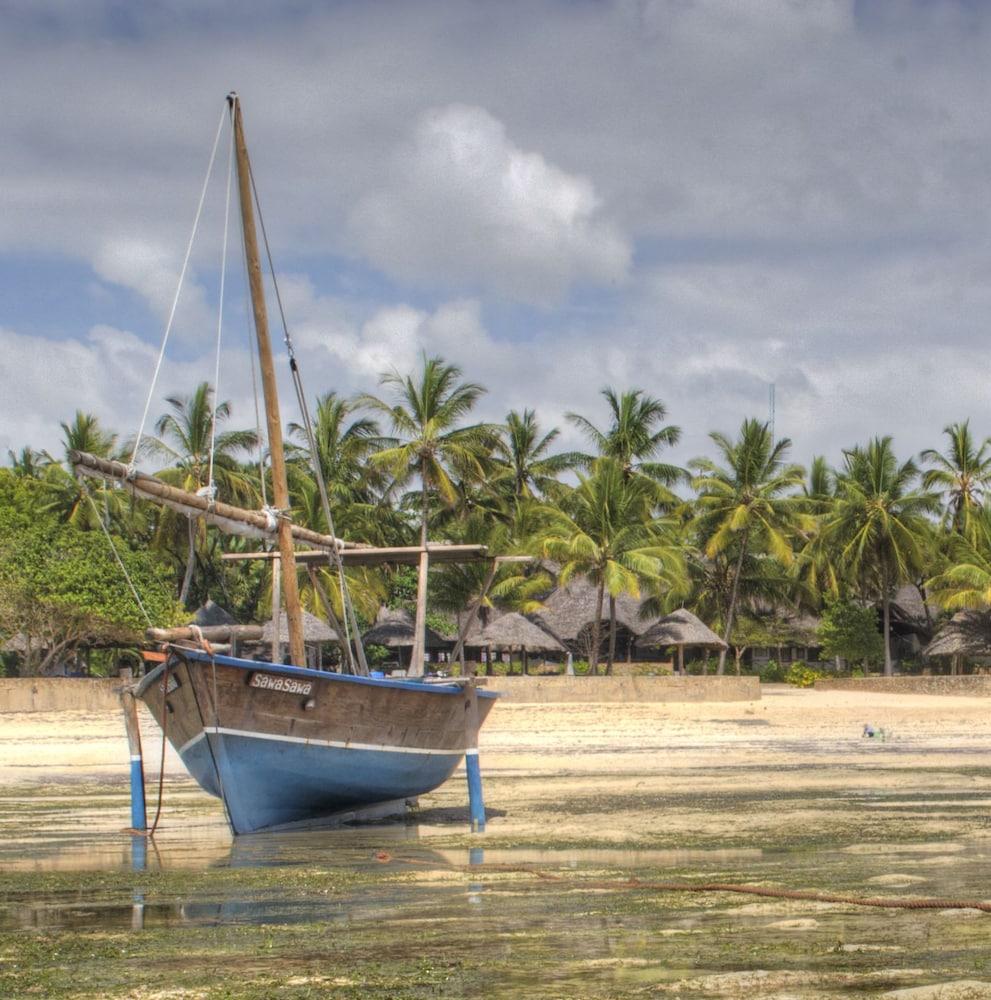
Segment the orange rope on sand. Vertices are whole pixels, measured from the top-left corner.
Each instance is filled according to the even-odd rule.
[[[640,890],[662,892],[712,893],[719,892],[745,894],[771,898],[789,899],[831,903],[842,903],[865,907],[911,909],[971,909],[991,913],[991,902],[979,900],[930,898],[904,899],[854,896],[809,890],[791,890],[745,884],[712,882],[698,883],[655,881],[642,881],[635,878],[603,881],[566,878],[546,871],[525,866],[497,865],[478,866],[451,866],[449,870],[479,875],[485,872],[525,874],[541,880],[565,885],[569,888],[622,891]],[[388,852],[380,851],[373,856],[379,863],[388,863],[395,860]],[[397,859],[404,863],[430,865],[434,863],[413,859]]]

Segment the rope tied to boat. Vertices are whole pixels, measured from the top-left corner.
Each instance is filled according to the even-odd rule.
[[[149,838],[153,838],[160,820],[163,802],[164,776],[169,709],[167,702],[169,674],[171,667],[171,662],[167,659],[164,667],[161,685],[162,695],[162,721],[161,725],[162,733],[160,762],[158,786],[157,803],[155,816],[147,835]]]
[[[190,624],[188,627],[194,636],[196,641],[202,650],[212,657],[215,655],[212,645],[205,637],[200,626],[196,624]]]

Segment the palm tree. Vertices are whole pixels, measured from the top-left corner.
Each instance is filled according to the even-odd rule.
[[[41,479],[51,467],[56,464],[55,459],[46,451],[37,451],[28,446],[24,446],[18,453],[8,448],[8,457],[13,474],[19,478]]]
[[[417,378],[394,371],[383,374],[379,382],[391,390],[392,402],[368,394],[358,397],[357,403],[387,416],[400,442],[376,453],[371,459],[372,463],[392,476],[397,486],[415,476],[419,478],[420,544],[427,545],[431,493],[450,506],[457,500],[456,480],[480,481],[485,476],[487,455],[495,441],[495,427],[482,423],[459,427],[458,423],[469,414],[486,390],[480,384],[460,381],[462,370],[438,357],[428,358],[424,354],[422,368]]]
[[[608,386],[601,391],[609,406],[612,420],[607,431],[601,431],[583,416],[573,413],[566,414],[567,418],[589,438],[600,456],[612,458],[619,462],[626,478],[639,473],[669,487],[685,477],[684,470],[672,465],[655,461],[655,457],[662,448],[676,445],[680,439],[681,429],[675,425],[659,426],[667,416],[667,410],[662,401],[647,395],[643,390],[635,389],[618,394]],[[586,464],[592,460],[586,455]]]
[[[92,414],[77,410],[71,423],[61,422],[65,460],[64,467],[51,459],[43,479],[53,498],[44,509],[55,512],[66,522],[85,530],[99,528],[100,517],[90,499],[94,493],[99,496],[107,517],[119,517],[125,508],[122,491],[85,481],[74,474],[70,456],[71,451],[87,452],[101,458],[117,458],[117,435],[100,426],[98,418]]]
[[[168,460],[169,465],[157,473],[159,478],[192,493],[214,485],[225,500],[244,506],[257,502],[257,490],[253,477],[239,466],[235,456],[239,452],[249,451],[257,446],[258,440],[255,431],[239,430],[216,432],[214,440],[214,420],[217,424],[230,418],[230,403],[225,401],[212,408],[213,389],[208,382],[201,382],[190,396],[171,396],[166,398],[170,410],[159,417],[155,425],[156,438],[145,438],[143,449]],[[184,574],[178,601],[185,606],[189,594],[196,562],[197,521],[187,517],[187,552]],[[175,534],[181,522],[170,510],[162,513],[159,530],[162,535]],[[211,466],[211,442],[213,438]]]
[[[919,470],[911,459],[899,464],[893,450],[890,435],[874,439],[865,447],[856,447],[845,452],[843,469],[838,473],[836,501],[822,528],[826,544],[839,548],[837,560],[859,585],[862,593],[882,602],[886,677],[893,674],[890,640],[890,603],[893,590],[900,584],[920,574],[926,565],[927,547],[931,537],[930,515],[939,510],[939,497],[924,487],[918,488]]]
[[[724,641],[729,645],[740,592],[740,582],[745,559],[754,550],[766,552],[786,566],[793,562],[792,537],[803,531],[810,532],[814,526],[814,519],[804,512],[804,501],[795,494],[803,487],[804,471],[801,466],[785,462],[791,443],[789,439],[773,441],[768,425],[755,419],[743,421],[737,440],[733,441],[719,432],[709,434],[726,463],[721,466],[704,457],[691,463],[697,474],[692,482],[697,492],[697,528],[708,558],[731,555],[734,559],[729,597],[724,616]],[[726,653],[725,648],[720,652],[718,672],[724,673]]]
[[[926,588],[932,597],[940,606],[949,610],[970,609],[986,609],[991,607],[991,511],[983,506],[975,513],[971,531],[967,534],[949,536],[949,567],[925,583]]]
[[[542,435],[534,410],[526,409],[521,413],[514,410],[507,414],[505,426],[496,446],[500,466],[493,479],[493,487],[505,489],[513,499],[529,499],[546,496],[558,486],[558,476],[576,467],[582,459],[578,453],[547,454],[560,433],[557,427]]]
[[[317,400],[313,423],[313,431],[321,470],[325,480],[332,505],[374,502],[386,484],[369,462],[372,455],[396,444],[394,439],[382,436],[378,423],[369,417],[350,419],[359,406],[355,401],[343,399],[334,392],[328,392]],[[290,423],[289,432],[306,442],[305,428],[298,423]]]
[[[922,484],[925,489],[934,490],[945,497],[947,519],[955,532],[972,537],[975,515],[983,505],[984,494],[991,482],[991,439],[985,438],[978,446],[970,431],[968,420],[946,426],[943,431],[949,440],[947,452],[943,454],[933,449],[923,450],[919,459],[933,466],[923,473]]]
[[[656,518],[652,513],[656,497],[652,483],[643,476],[628,477],[622,464],[611,458],[601,458],[593,462],[589,476],[581,476],[579,485],[562,499],[559,505],[543,507],[548,524],[539,539],[541,554],[560,563],[559,582],[564,586],[575,575],[585,577],[598,588],[590,654],[590,671],[596,674],[601,642],[601,626],[605,596],[609,595],[610,644],[607,671],[611,670],[615,652],[615,598],[623,592],[639,598],[643,584],[658,589],[679,586],[684,576],[682,549],[675,535],[675,524],[671,518]]]

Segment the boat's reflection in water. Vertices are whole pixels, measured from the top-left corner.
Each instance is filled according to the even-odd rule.
[[[271,883],[255,889],[247,877],[244,887],[219,897],[204,891],[172,904],[149,907],[143,892],[135,892],[131,909],[131,929],[142,930],[147,925],[174,922],[202,925],[239,924],[349,923],[354,920],[374,919],[399,906],[406,908],[414,904],[418,886],[385,877],[407,872],[452,871],[456,877],[447,885],[430,884],[430,905],[436,905],[439,894],[451,902],[458,896],[477,906],[482,900],[483,885],[463,874],[465,867],[482,866],[486,858],[482,849],[440,851],[421,847],[418,826],[397,824],[351,831],[257,834],[233,839],[225,856],[214,859],[209,868],[251,869],[274,868],[286,870],[285,884]],[[355,894],[328,893],[319,889],[319,878],[309,885],[292,874],[295,868],[316,869],[322,873],[368,871],[384,875],[380,884],[363,882]],[[132,837],[132,866],[135,871],[168,870],[170,852],[164,855],[143,837]]]
[[[70,889],[0,903],[0,927],[146,929],[183,925],[288,925],[304,923],[378,924],[391,918],[437,920],[477,915],[506,894],[505,884],[483,878],[483,873],[507,865],[575,871],[608,868],[624,871],[753,864],[768,860],[759,849],[701,851],[686,850],[435,848],[438,826],[396,823],[345,829],[252,835],[231,840],[222,827],[209,824],[184,830],[172,826],[154,839],[136,836],[105,838],[87,844],[76,842],[71,850],[22,860],[21,868],[80,872],[83,884],[86,872],[133,870],[134,877],[110,879],[94,888]]]

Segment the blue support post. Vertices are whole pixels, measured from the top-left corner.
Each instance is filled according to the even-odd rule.
[[[131,756],[130,763],[131,818],[131,828],[143,832],[147,826],[143,762],[139,754],[138,756]]]
[[[131,829],[143,833],[147,828],[144,773],[140,734],[135,696],[129,687],[125,686],[120,692],[120,699],[123,711],[130,756]],[[131,678],[131,670],[121,671],[121,679],[128,685]]]
[[[466,744],[465,761],[468,786],[471,832],[484,832],[486,823],[483,793],[478,751],[478,741],[479,723],[476,685],[473,680],[466,685]]]

